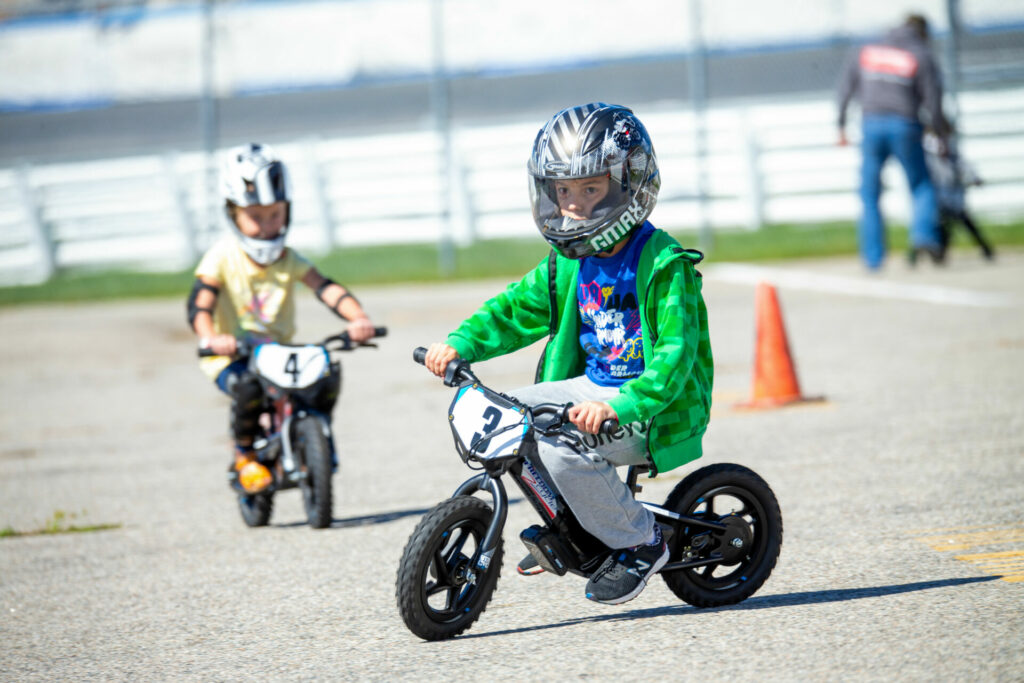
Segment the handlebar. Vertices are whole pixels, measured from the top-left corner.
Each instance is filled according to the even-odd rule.
[[[445,371],[444,383],[448,386],[455,386],[465,381],[479,381],[471,371],[469,363],[461,358],[457,358],[448,364]],[[556,416],[561,424],[569,423],[569,410],[573,407],[572,403],[564,404],[542,404],[532,408],[533,416],[550,415]],[[618,419],[610,418],[602,422],[599,428],[599,433],[611,436],[619,427]],[[423,347],[417,347],[413,352],[413,360],[419,364],[424,365],[427,349]]]
[[[236,349],[234,357],[239,358],[251,355],[254,346],[244,340],[237,340],[236,345]],[[208,347],[199,347],[196,354],[200,357],[211,357],[220,355]]]
[[[332,348],[330,350],[349,351],[359,347],[372,347],[376,346],[368,341],[356,343],[352,341],[347,330],[338,334],[329,336],[319,344],[324,347],[332,342],[340,342],[338,346]],[[239,358],[251,355],[257,343],[251,343],[245,340],[238,340],[234,357]],[[198,357],[208,357],[220,355],[208,347],[200,347],[197,351]],[[386,336],[388,332],[387,327],[375,327],[373,339]]]
[[[546,415],[551,415],[555,416],[560,424],[570,423],[569,412],[574,403],[567,403],[565,404],[541,404],[532,408],[532,413],[534,417]],[[598,430],[598,433],[610,436],[619,428],[619,423],[617,419],[613,418],[608,418],[602,422]]]
[[[348,351],[361,346],[368,347],[376,346],[369,340],[361,342],[356,342],[352,341],[347,330],[323,340],[323,346],[333,341],[339,341],[341,345],[331,350],[339,350]],[[375,327],[372,339],[387,336],[388,331],[386,327]]]
[[[446,386],[454,387],[466,381],[475,382],[479,381],[471,371],[469,362],[460,358],[456,358],[447,364],[443,381]],[[413,360],[424,366],[427,349],[423,347],[417,347],[413,353]]]

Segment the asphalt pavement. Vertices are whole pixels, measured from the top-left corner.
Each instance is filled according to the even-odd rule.
[[[617,608],[590,603],[578,577],[518,577],[514,565],[524,553],[516,532],[536,520],[513,493],[502,574],[489,608],[463,637],[426,644],[407,631],[396,609],[394,587],[398,558],[417,520],[470,475],[453,451],[446,415],[452,392],[411,360],[412,348],[437,340],[504,282],[359,288],[358,296],[377,321],[392,330],[379,346],[342,357],[346,377],[335,417],[341,460],[332,527],[317,531],[305,525],[298,491],[280,493],[270,528],[246,529],[223,477],[228,458],[227,402],[198,371],[182,300],[0,308],[0,526],[24,533],[44,528],[61,511],[64,525],[120,525],[107,530],[0,537],[0,680],[83,680],[620,680],[627,679],[993,681],[1024,680],[1024,404],[1024,252],[1003,250],[991,265],[971,252],[956,252],[947,268],[909,267],[894,257],[881,275],[868,276],[854,259],[789,262],[751,270],[710,262],[704,279],[716,366],[713,416],[702,460],[647,482],[640,497],[659,502],[693,468],[715,462],[739,462],[762,474],[779,497],[786,531],[778,567],[756,595],[735,607],[701,610],[681,603],[657,577],[638,598]],[[768,411],[737,408],[750,394],[754,340],[754,283],[774,280],[803,394],[825,399]],[[474,368],[493,387],[510,389],[529,382],[539,349],[531,348]],[[299,306],[301,340],[314,341],[336,329],[336,320],[309,296]]]

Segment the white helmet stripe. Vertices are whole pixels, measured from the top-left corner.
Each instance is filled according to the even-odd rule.
[[[556,160],[561,161],[567,161],[571,158],[574,139],[574,135],[568,128],[564,118],[560,118],[554,122],[551,140],[552,144],[552,150],[555,154]]]
[[[267,173],[268,168],[265,167],[258,170],[253,179],[253,183],[255,187],[255,195],[259,204],[270,204],[274,202],[274,193],[269,173]]]
[[[581,117],[584,113],[580,107],[576,107],[568,110],[567,115],[568,120],[567,123],[572,133],[575,134],[580,127],[582,121]]]

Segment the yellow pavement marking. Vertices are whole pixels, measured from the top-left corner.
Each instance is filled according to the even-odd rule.
[[[919,539],[938,551],[952,551],[965,550],[977,546],[1019,542],[1024,541],[1024,527],[1017,528],[961,533],[945,533],[920,537]]]
[[[1010,527],[994,528],[990,527],[965,527],[946,529],[923,530],[911,533],[936,551],[962,551],[970,548],[1010,543],[1020,544],[1024,542],[1024,527]],[[1004,581],[1013,583],[1024,582],[1024,550],[1009,550],[1007,551],[989,552],[955,555],[955,559],[970,563],[983,572],[997,576]],[[979,532],[975,529],[986,529]]]
[[[1021,561],[1024,562],[1024,551],[1004,551],[1000,552],[986,553],[963,555],[955,556],[956,559],[971,561],[995,560],[1000,562],[1015,561],[1010,558],[1021,558]]]
[[[1006,551],[1001,552],[961,555],[955,556],[956,559],[970,562],[986,573],[997,575],[1003,580],[1009,582],[1024,582],[1024,551]]]
[[[1015,528],[1010,525],[1000,525],[986,524],[984,525],[963,526],[944,528],[931,528],[907,530],[906,533],[913,535],[930,535],[951,532],[964,532],[977,529],[988,529]]]
[[[1024,561],[1018,561],[1014,562],[1004,562],[1000,563],[996,562],[985,562],[975,563],[982,567],[987,568],[1013,571],[1019,569],[1024,571]],[[963,559],[959,557],[956,559]]]

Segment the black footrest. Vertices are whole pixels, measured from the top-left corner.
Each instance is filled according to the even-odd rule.
[[[547,571],[560,576],[566,574],[567,568],[557,538],[547,529],[536,524],[522,531],[520,535],[520,539],[540,566]]]

